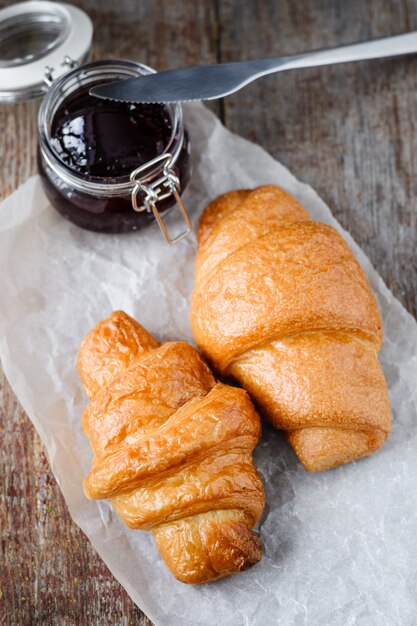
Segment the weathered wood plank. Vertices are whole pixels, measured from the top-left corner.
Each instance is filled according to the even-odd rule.
[[[0,379],[0,444],[3,451],[0,460],[0,516],[1,521],[0,584],[0,623],[12,624],[74,626],[101,624],[144,625],[152,624],[134,605],[97,555],[83,534],[71,520],[61,493],[51,474],[42,444],[2,375]],[[164,0],[135,2],[131,0],[101,1],[86,0],[74,2],[89,13],[95,24],[94,57],[131,58],[159,69],[201,62],[215,62],[217,58],[217,30],[215,4],[210,0],[200,3],[174,3]],[[30,175],[36,172],[36,119],[38,103],[0,106],[0,199],[9,194]],[[10,4],[5,0],[0,0],[0,7]]]
[[[417,315],[417,179],[415,175],[417,146],[416,118],[417,86],[416,57],[409,57],[295,71],[264,78],[225,100],[224,109],[226,126],[263,146],[301,179],[313,186],[328,204],[337,218],[362,247],[394,293],[412,314]],[[340,0],[260,2],[253,0],[242,3],[222,0],[220,13],[222,60],[227,61],[300,52],[306,50],[396,34],[417,28],[417,2],[390,0]]]
[[[0,624],[41,625],[116,624],[146,626],[151,623],[138,610],[98,556],[84,535],[72,521],[59,488],[52,476],[42,443],[17,402],[2,373],[0,379],[0,446],[2,453],[0,458],[1,574]]]

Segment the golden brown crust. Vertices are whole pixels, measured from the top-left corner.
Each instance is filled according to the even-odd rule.
[[[204,397],[215,384],[214,378],[198,354],[189,344],[179,343],[165,343],[157,350],[147,352],[120,373],[105,387],[97,392],[83,414],[83,427],[97,455],[101,456],[119,448],[126,437],[139,436],[144,435],[149,429],[161,426],[175,411],[194,398]],[[79,355],[85,354],[83,349]]]
[[[251,567],[261,559],[262,553],[261,545],[257,536],[249,529],[247,521],[241,511],[234,509],[229,511],[212,511],[203,515],[197,515],[182,519],[176,522],[159,526],[154,532],[155,539],[160,552],[171,571],[175,571],[178,579],[187,583],[198,584],[204,581],[212,581],[234,573],[243,571]],[[187,558],[177,559],[180,554],[186,554]],[[206,555],[204,559],[200,558],[202,554]]]
[[[249,190],[234,190],[217,198],[207,206],[200,220],[197,232],[197,240],[199,245],[203,244],[218,221],[223,217],[232,211],[240,205],[242,201],[250,192]]]
[[[160,345],[136,322],[122,312],[116,312],[92,330],[81,345],[78,358],[80,376],[92,399],[83,416],[83,426],[95,453],[92,469],[84,483],[85,494],[91,498],[110,498],[115,509],[129,527],[153,530],[161,553],[174,575],[186,582],[202,583],[242,570],[261,558],[259,540],[251,530],[264,506],[263,486],[253,464],[252,451],[261,436],[259,418],[245,391],[217,383],[197,352],[187,344],[179,342]]]
[[[192,298],[191,322],[196,341],[205,355],[218,371],[233,376],[248,390],[273,425],[286,430],[290,441],[305,466],[314,471],[337,465],[370,453],[382,444],[390,429],[390,413],[386,384],[376,355],[382,340],[382,325],[377,306],[364,274],[343,238],[331,227],[310,221],[302,208],[289,194],[277,188],[264,186],[246,195],[240,205],[234,202],[233,210],[221,216],[199,249],[197,257],[195,287]]]
[[[151,337],[135,320],[121,311],[116,311],[110,317],[96,325],[95,332],[87,335],[80,347],[78,355],[77,365],[87,397],[91,398],[103,387],[113,380],[115,376],[121,372],[145,352],[158,346],[158,342]]]
[[[283,190],[273,186],[265,186],[250,192],[244,190],[240,205],[237,200],[240,196],[239,192],[229,192],[213,202],[207,209],[209,216],[213,214],[213,207],[222,206],[228,206],[227,210],[218,212],[209,233],[205,236],[203,244],[199,242],[199,250],[196,260],[196,280],[201,281],[211,272],[215,271],[216,266],[238,249],[243,248],[259,238],[264,236],[273,229],[284,224],[309,220],[309,217],[301,205],[289,194]],[[205,211],[200,221],[205,222]]]
[[[328,225],[305,221],[278,227],[235,252],[218,264],[215,272],[198,281],[193,294],[191,319],[194,335],[199,346],[220,371],[225,373],[229,363],[250,348],[290,334],[333,330],[355,334],[380,347],[382,326],[375,300],[369,288],[364,274],[342,237]]]
[[[254,526],[263,508],[263,494],[259,477],[254,467],[251,457],[231,449],[217,456],[214,454],[183,467],[178,467],[176,471],[161,475],[154,480],[144,481],[144,485],[137,488],[132,493],[117,495],[112,500],[113,505],[126,524],[131,528],[152,529],[156,524],[179,520],[185,516],[219,510],[239,509]],[[239,441],[243,448],[248,448],[244,441]]]
[[[378,429],[361,431],[361,430],[329,428],[309,428],[288,432],[288,439],[301,462],[307,470],[314,472],[327,470],[345,463],[362,458],[376,451],[386,440],[388,434]]]
[[[262,347],[247,351],[244,355],[233,362],[230,372],[258,401],[263,412],[275,427],[288,431],[312,427],[326,427],[372,430],[379,429],[387,434],[390,428],[388,399],[385,380],[374,348],[344,333],[306,333],[271,342]]]

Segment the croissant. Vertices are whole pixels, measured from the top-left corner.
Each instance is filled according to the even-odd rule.
[[[266,418],[277,428],[285,431],[289,441],[305,468],[311,471],[325,470],[372,453],[384,442],[390,429],[390,410],[386,384],[377,356],[382,340],[382,325],[377,305],[363,272],[343,238],[331,226],[311,221],[304,209],[290,194],[275,186],[263,186],[253,191],[245,190],[234,191],[221,196],[205,209],[199,225],[195,283],[192,299],[191,322],[195,339],[203,354],[219,373],[236,379],[250,394]]]
[[[253,464],[252,452],[260,437],[260,420],[246,392],[217,382],[195,349],[186,343],[176,342],[159,344],[142,326],[123,312],[115,312],[87,335],[80,348],[77,365],[85,391],[91,401],[83,415],[83,427],[95,452],[92,468],[84,483],[85,494],[92,499],[108,498],[122,519],[130,528],[152,530],[160,553],[171,571],[179,580],[188,583],[204,583],[251,567],[262,558],[260,542],[252,530],[264,507],[264,493],[262,483]]]

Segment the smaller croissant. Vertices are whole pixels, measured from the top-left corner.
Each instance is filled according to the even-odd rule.
[[[168,567],[178,580],[188,583],[205,583],[249,568],[261,559],[261,543],[252,529],[264,508],[263,486],[253,463],[252,452],[260,437],[260,420],[246,392],[217,382],[195,349],[182,341],[159,344],[142,326],[123,312],[115,312],[91,331],[81,345],[78,356],[78,369],[86,393],[91,401],[83,415],[83,427],[90,440],[94,452],[93,467],[84,482],[84,492],[91,499],[108,498],[122,519],[130,528],[152,530],[159,550]]]

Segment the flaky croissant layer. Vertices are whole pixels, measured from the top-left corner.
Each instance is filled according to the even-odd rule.
[[[260,437],[260,420],[245,391],[216,382],[196,350],[182,342],[159,344],[134,320],[122,312],[116,312],[101,322],[87,336],[79,349],[78,368],[85,390],[91,401],[83,414],[83,427],[90,440],[94,453],[93,467],[84,482],[85,494],[91,498],[109,498],[119,515],[129,527],[153,531],[159,551],[170,569],[179,580],[190,583],[202,583],[247,569],[261,559],[260,541],[252,530],[264,507],[264,489],[253,463],[252,452]]]
[[[390,428],[390,411],[386,384],[377,356],[382,340],[382,325],[377,305],[364,274],[343,238],[332,227],[311,221],[304,209],[291,195],[278,187],[264,186],[253,191],[239,190],[224,194],[207,207],[201,218],[198,234],[199,248],[196,261],[195,284],[192,299],[191,322],[194,335],[202,352],[220,374],[233,376],[250,393],[264,414],[275,427],[285,430],[295,451],[306,468],[312,471],[327,469],[371,453],[385,441]]]

